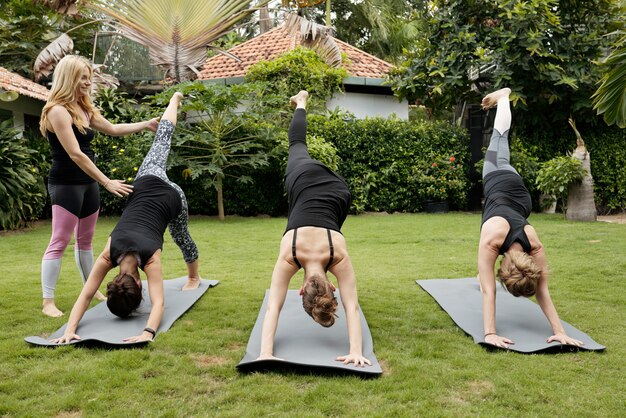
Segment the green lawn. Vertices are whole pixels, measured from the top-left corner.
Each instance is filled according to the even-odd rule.
[[[605,353],[587,352],[540,355],[525,355],[503,351],[491,352],[472,342],[416,283],[415,279],[468,277],[475,275],[480,215],[457,213],[442,215],[366,215],[349,217],[343,229],[357,274],[360,303],[373,335],[375,351],[385,373],[378,379],[282,373],[239,374],[235,368],[243,353],[270,278],[286,219],[228,218],[224,223],[212,218],[192,218],[191,231],[199,247],[202,277],[221,280],[221,285],[211,290],[167,332],[146,348],[113,350],[66,347],[55,349],[33,348],[22,341],[25,336],[51,333],[63,324],[81,287],[71,249],[67,250],[57,291],[57,306],[67,313],[64,318],[50,319],[41,315],[40,259],[49,239],[50,225],[47,221],[27,231],[0,235],[0,261],[3,267],[0,282],[0,416],[263,416],[267,415],[288,416],[616,416],[625,414],[626,302],[624,283],[626,267],[626,225],[568,222],[560,215],[532,215],[531,220],[546,247],[552,274],[550,290],[561,317],[608,347]],[[166,232],[163,262],[166,278],[184,275],[186,270],[180,254]],[[99,253],[116,219],[100,219],[94,249]],[[300,285],[301,273],[292,283],[292,289]]]

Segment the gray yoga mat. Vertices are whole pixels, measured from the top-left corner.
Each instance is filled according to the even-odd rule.
[[[82,339],[70,342],[69,344],[90,344],[127,347],[145,345],[147,342],[135,343],[128,343],[123,341],[124,338],[139,335],[145,327],[151,308],[147,282],[143,281],[142,291],[144,299],[137,311],[128,318],[120,318],[112,314],[107,307],[106,303],[102,302],[87,311],[80,322],[76,332]],[[209,288],[217,285],[219,281],[202,279],[198,289],[186,291],[181,290],[188,277],[184,276],[179,278],[164,281],[164,300],[165,308],[161,323],[157,331],[157,335],[168,330],[176,320],[190,308]],[[46,338],[36,336],[26,337],[25,341],[31,344],[41,346],[59,346],[49,340],[63,336],[67,324]]]
[[[269,370],[291,368],[307,371],[320,371],[346,373],[354,373],[371,376],[382,375],[382,370],[373,351],[372,337],[363,313],[359,310],[361,316],[363,355],[372,362],[372,366],[356,367],[352,364],[345,365],[341,362],[334,360],[339,356],[349,354],[349,344],[345,314],[341,301],[337,292],[338,307],[336,320],[334,325],[328,328],[323,327],[315,322],[304,310],[302,306],[302,298],[297,290],[289,290],[280,315],[274,343],[274,355],[284,361],[272,360],[257,360],[260,350],[262,326],[269,294],[267,290],[256,322],[250,336],[245,355],[237,366],[239,370],[246,371]]]
[[[538,304],[524,297],[515,297],[510,294],[498,284],[496,294],[496,319],[498,334],[512,340],[515,344],[509,346],[509,350],[525,353],[534,353],[546,351],[578,350],[579,348],[555,342],[547,343],[546,341],[553,333],[548,321]],[[482,310],[482,297],[477,277],[472,278],[420,280],[416,281],[424,290],[430,294],[441,307],[463,331],[472,336],[475,343],[490,347],[496,347],[484,341]],[[568,336],[581,341],[585,344],[579,349],[601,351],[606,348],[599,344],[586,334],[564,321],[561,321]]]

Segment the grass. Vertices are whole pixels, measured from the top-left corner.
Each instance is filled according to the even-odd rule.
[[[624,286],[626,225],[567,222],[559,215],[534,215],[531,219],[546,247],[552,274],[550,289],[561,317],[608,347],[605,353],[586,352],[543,355],[525,355],[502,351],[491,352],[473,343],[414,281],[418,279],[467,277],[476,275],[476,257],[480,215],[455,213],[444,215],[407,214],[350,216],[343,228],[357,275],[360,302],[373,335],[375,351],[385,373],[377,379],[284,373],[239,374],[235,368],[243,353],[269,281],[286,219],[228,218],[224,223],[212,218],[192,218],[191,230],[200,250],[202,277],[221,281],[172,327],[146,348],[114,350],[68,347],[54,349],[34,348],[22,341],[25,336],[48,334],[62,326],[81,287],[71,249],[66,253],[57,292],[57,306],[66,312],[65,318],[51,319],[40,314],[40,259],[49,239],[50,225],[46,221],[27,231],[0,235],[0,261],[3,267],[0,282],[0,416],[101,416],[387,416],[623,416],[625,403],[624,384],[626,351]],[[166,233],[163,261],[165,277],[177,277],[186,273],[180,253]],[[95,249],[100,252],[117,219],[101,219],[96,232]],[[299,287],[301,272],[290,287]]]

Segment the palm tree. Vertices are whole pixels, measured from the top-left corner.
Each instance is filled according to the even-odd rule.
[[[249,8],[250,0],[85,0],[79,4],[86,8],[104,15],[122,35],[148,48],[152,63],[164,70],[166,78],[170,78],[174,83],[195,78],[198,72],[197,68],[203,64],[207,57],[207,49],[211,43],[232,29],[233,25],[268,3],[270,0],[259,0],[256,8]],[[75,5],[76,0],[35,0],[61,11],[68,10]],[[45,64],[55,65],[56,61]]]
[[[606,59],[603,64],[608,70],[601,80],[602,83],[593,96],[594,102],[594,109],[596,109],[598,114],[604,114],[604,120],[609,125],[616,124],[621,128],[626,127],[626,35],[616,43],[616,48]]]
[[[175,82],[193,79],[198,72],[197,68],[205,62],[208,45],[232,29],[233,25],[258,9],[249,7],[250,0],[154,0],[150,1],[140,0],[86,0],[84,6],[102,13],[115,21],[114,26],[126,37],[148,47],[152,63],[157,65],[165,71],[166,77],[170,77]],[[269,0],[260,0],[256,7],[261,7],[269,2]]]
[[[571,157],[577,159],[582,163],[585,173],[583,180],[579,183],[570,184],[567,199],[567,205],[566,218],[570,220],[587,221],[596,221],[596,210],[594,198],[593,183],[593,179],[591,175],[590,155],[586,148],[582,137],[576,127],[574,120],[571,117],[568,122],[574,131],[577,138],[577,146]]]

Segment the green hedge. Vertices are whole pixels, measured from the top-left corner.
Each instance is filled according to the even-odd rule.
[[[591,171],[594,181],[594,191],[596,204],[600,213],[605,213],[609,211],[626,211],[626,130],[614,127],[598,133],[589,135],[584,137],[585,143],[590,153],[591,163]]]
[[[445,122],[419,123],[394,119],[372,118],[361,120],[345,120],[338,116],[333,117],[311,116],[309,120],[309,133],[326,139],[336,145],[340,159],[339,171],[347,181],[353,194],[353,209],[357,211],[389,211],[415,212],[420,210],[424,202],[428,197],[419,192],[422,187],[420,175],[436,161],[454,156],[459,167],[466,167],[470,157],[468,133],[464,130],[456,128]],[[454,207],[460,209],[465,208],[467,197],[465,191],[469,188],[468,169],[465,168],[460,178],[468,186],[463,188],[464,192],[451,195],[450,200]]]

